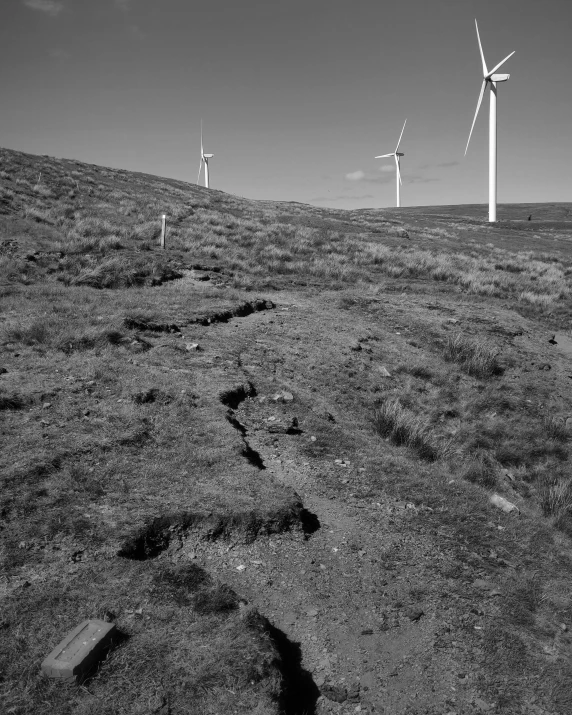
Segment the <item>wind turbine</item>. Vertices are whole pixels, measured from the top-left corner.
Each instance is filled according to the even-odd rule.
[[[400,208],[400,186],[402,183],[400,169],[400,158],[405,154],[398,152],[399,147],[403,134],[405,126],[407,119],[406,119],[403,126],[395,151],[393,153],[377,156],[374,158],[381,158],[394,157],[396,166],[396,187],[397,201],[396,206]]]
[[[516,52],[513,51],[490,71],[487,69],[479,33],[477,21],[475,20],[476,29],[483,70],[483,80],[479,97],[465,152],[466,156],[471,137],[487,84],[489,85],[490,93],[489,138],[489,223],[497,220],[496,213],[497,191],[497,83],[507,81],[511,74],[497,74],[497,70]]]
[[[203,147],[203,132],[202,119],[201,122],[201,156],[198,176],[197,183],[198,184],[200,179],[200,175],[204,164],[205,170],[205,187],[209,189],[209,175],[208,160],[214,156],[214,154],[205,154]]]

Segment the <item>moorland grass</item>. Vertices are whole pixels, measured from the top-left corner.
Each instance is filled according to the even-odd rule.
[[[453,337],[448,338],[443,352],[445,360],[458,363],[463,370],[468,374],[474,377],[484,379],[502,374],[503,369],[499,363],[496,352],[491,348],[481,342],[471,341],[459,333]]]
[[[376,429],[382,437],[389,437],[395,444],[407,446],[412,449],[423,459],[433,461],[442,456],[445,450],[443,445],[439,444],[429,424],[422,418],[416,415],[406,408],[402,406],[398,398],[391,398],[382,402],[376,409],[374,420]]]

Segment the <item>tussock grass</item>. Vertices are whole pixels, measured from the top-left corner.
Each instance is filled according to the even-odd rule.
[[[494,488],[497,484],[500,465],[488,451],[478,450],[470,456],[470,460],[462,473],[462,477],[468,481],[490,489]]]
[[[545,515],[560,518],[567,515],[572,514],[572,479],[568,478],[561,478],[543,489],[541,495],[541,505]]]
[[[489,347],[481,342],[475,342],[468,339],[459,333],[456,336],[448,338],[443,354],[445,359],[450,362],[455,362],[460,365],[461,369],[471,376],[484,379],[494,376],[502,374],[503,369],[499,363],[495,352]]]
[[[390,438],[395,444],[406,446],[412,449],[423,459],[433,461],[444,455],[444,446],[438,442],[429,423],[406,408],[402,406],[398,398],[390,398],[381,403],[375,412],[374,422],[376,429],[381,436]]]

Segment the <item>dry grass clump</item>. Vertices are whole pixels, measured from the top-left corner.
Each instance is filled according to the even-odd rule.
[[[107,258],[99,262],[90,253],[83,256],[79,254],[73,256],[66,256],[60,263],[60,274],[57,278],[67,285],[87,286],[100,289],[107,288],[126,288],[145,285],[159,285],[167,281],[179,278],[183,275],[169,266],[163,258],[157,257],[150,259],[140,255],[125,257],[120,256]]]
[[[376,429],[381,436],[390,438],[395,444],[407,446],[412,449],[423,459],[433,461],[444,455],[444,448],[437,440],[428,422],[401,405],[399,398],[391,398],[386,400],[376,409],[374,421]]]
[[[566,427],[566,424],[564,418],[551,415],[545,415],[543,422],[543,427],[549,438],[559,441],[566,442],[570,438],[570,433]]]
[[[555,481],[551,484],[545,487],[541,494],[541,505],[545,515],[559,518],[572,513],[572,479],[563,477]]]
[[[462,477],[466,480],[486,488],[494,488],[497,484],[500,465],[489,452],[483,450],[479,450],[470,456],[470,461],[462,473]]]
[[[454,338],[449,337],[443,353],[446,360],[450,362],[456,362],[468,374],[474,377],[481,378],[487,378],[498,375],[503,374],[503,369],[499,363],[496,354],[491,348],[480,342],[474,342],[467,339],[461,334],[457,334]]]

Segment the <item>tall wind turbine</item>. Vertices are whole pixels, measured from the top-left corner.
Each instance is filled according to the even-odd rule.
[[[497,194],[497,83],[507,81],[511,74],[497,74],[497,70],[516,52],[514,51],[489,71],[486,64],[479,33],[477,21],[475,20],[476,29],[483,70],[483,80],[479,97],[465,152],[466,156],[473,130],[487,84],[489,85],[490,93],[489,138],[489,222],[495,222],[497,218],[496,210]]]
[[[400,169],[400,157],[404,156],[404,154],[398,151],[399,147],[403,134],[405,126],[407,119],[406,119],[403,126],[395,151],[393,153],[377,156],[374,158],[381,158],[394,157],[396,166],[396,189],[397,201],[396,206],[400,208],[400,186],[402,183]]]
[[[209,175],[208,160],[214,156],[214,154],[205,154],[203,147],[203,132],[202,119],[201,122],[201,156],[198,176],[197,183],[198,184],[200,180],[200,176],[204,163],[205,173],[205,187],[209,189]]]

